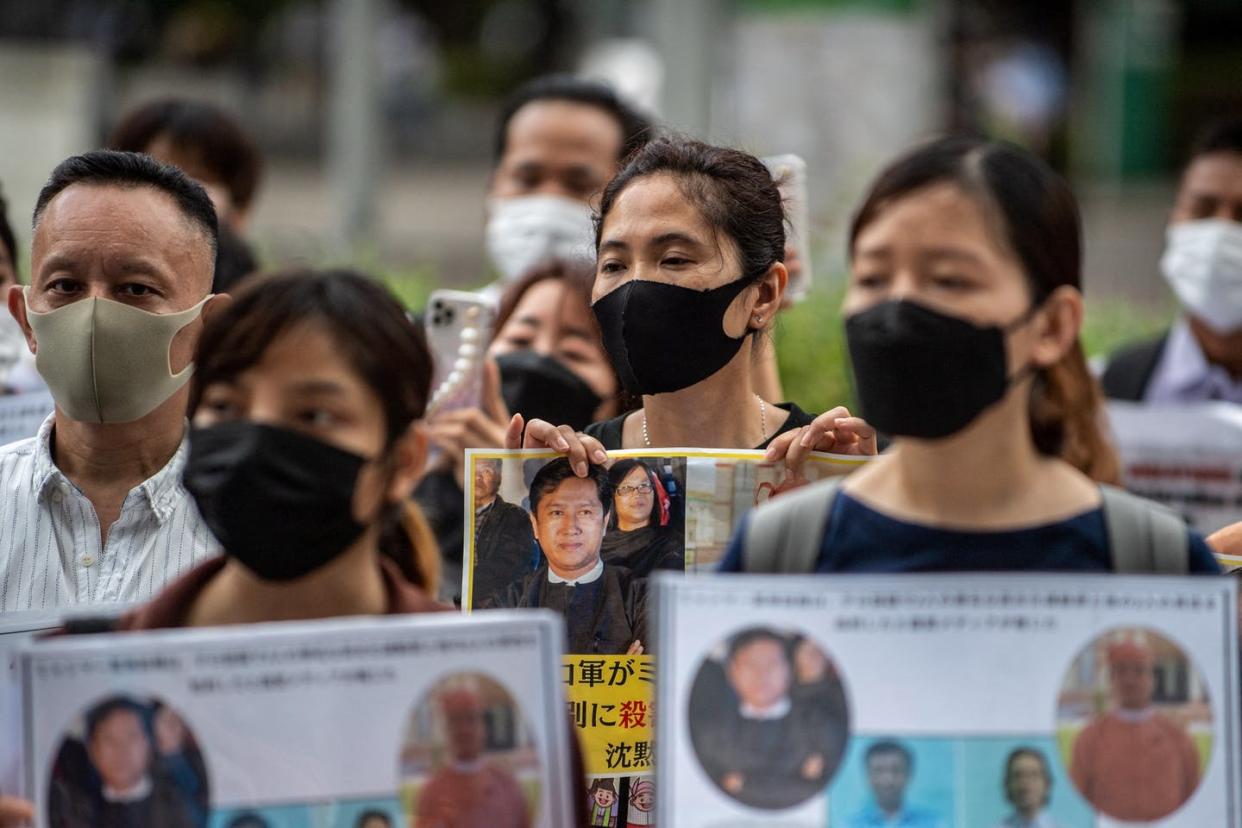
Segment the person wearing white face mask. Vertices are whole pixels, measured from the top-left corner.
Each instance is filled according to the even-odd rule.
[[[178,170],[137,153],[97,151],[67,159],[55,169],[35,204],[30,287],[9,286],[6,299],[57,405],[36,436],[0,450],[0,612],[93,603],[145,600],[194,564],[218,553],[218,546],[180,482],[185,459],[185,416],[192,355],[204,316],[228,301],[210,293],[218,228],[215,211],[205,191]]]
[[[1219,122],[1205,131],[1193,147],[1169,220],[1166,247],[1160,262],[1160,270],[1185,311],[1166,334],[1154,340],[1128,345],[1111,357],[1101,379],[1106,396],[1114,399],[1160,403],[1220,400],[1242,404],[1242,118]]]
[[[602,84],[561,75],[540,77],[519,88],[504,105],[497,129],[494,167],[488,182],[486,244],[490,264],[506,283],[552,261],[595,263],[591,200],[598,195],[624,159],[650,139],[653,125]]]

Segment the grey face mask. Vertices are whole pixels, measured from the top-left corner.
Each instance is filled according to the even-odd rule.
[[[175,374],[171,370],[170,344],[177,333],[198,318],[209,296],[185,311],[169,314],[155,314],[110,300],[98,298],[83,299],[49,312],[39,313],[29,310],[29,290],[27,286],[27,318],[37,341],[36,366],[61,410],[73,420],[94,423],[123,423],[140,419],[166,401],[186,383],[194,370],[192,364]]]

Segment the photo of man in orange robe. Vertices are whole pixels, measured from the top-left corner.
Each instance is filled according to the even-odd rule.
[[[1182,806],[1196,789],[1201,774],[1198,749],[1184,728],[1154,707],[1155,669],[1153,651],[1143,643],[1128,641],[1109,645],[1107,659],[1113,708],[1098,716],[1084,728],[1073,745],[1070,774],[1076,787],[1097,810],[1114,818],[1129,821],[1149,821],[1166,817]]]

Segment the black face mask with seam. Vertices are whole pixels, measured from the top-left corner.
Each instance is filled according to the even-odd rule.
[[[1030,319],[1034,308],[1007,326],[981,326],[909,301],[889,300],[848,317],[844,324],[861,416],[882,434],[937,440],[959,432],[1004,397],[1011,384],[1026,374],[1024,370],[1010,378],[1005,335]]]
[[[681,390],[706,379],[721,369],[736,355],[747,335],[734,338],[724,332],[723,323],[725,312],[741,292],[756,281],[751,277],[744,276],[723,286],[703,291],[654,281],[634,279],[613,290],[592,305],[610,359],[627,390],[636,395],[650,395]]]
[[[500,374],[502,396],[510,413],[520,413],[527,422],[535,417],[557,425],[566,424],[579,431],[592,422],[603,400],[585,381],[557,359],[527,349],[497,356],[496,361]]]
[[[351,546],[367,528],[353,517],[353,499],[358,477],[367,459],[299,432],[244,420],[191,429],[183,483],[195,501],[206,524],[216,536],[225,551],[265,581],[291,581],[304,576],[335,559]]]

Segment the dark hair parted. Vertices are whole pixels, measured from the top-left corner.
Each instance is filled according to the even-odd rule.
[[[85,724],[84,737],[87,742],[92,740],[98,727],[106,720],[117,713],[129,713],[134,715],[138,720],[148,741],[151,742],[150,717],[150,710],[149,706],[129,697],[117,696],[105,700],[92,708],[85,714]]]
[[[893,755],[902,756],[907,772],[913,768],[914,760],[912,752],[904,745],[892,739],[882,739],[874,742],[866,749],[864,756],[864,764],[868,765],[876,756]]]
[[[739,652],[745,648],[757,642],[770,641],[777,644],[788,662],[790,642],[788,637],[770,628],[764,627],[756,627],[744,630],[731,638],[727,648],[727,661],[732,662]]]
[[[1242,154],[1242,116],[1235,115],[1210,122],[1197,133],[1190,150],[1188,162],[1192,162],[1202,156],[1220,153]]]
[[[494,163],[498,163],[506,151],[509,124],[518,111],[529,104],[541,101],[565,101],[594,107],[605,112],[617,122],[622,138],[617,161],[624,159],[651,140],[653,129],[651,121],[624,102],[611,87],[601,82],[585,80],[564,74],[552,74],[535,78],[519,87],[503,103],[497,127],[494,148]]]
[[[234,204],[243,211],[251,204],[260,180],[262,164],[261,158],[253,142],[235,119],[221,108],[206,102],[175,98],[149,101],[124,115],[114,129],[108,143],[109,148],[124,151],[146,153],[157,139],[164,138],[179,153],[184,155],[227,189]]]
[[[609,469],[609,480],[616,498],[617,490],[622,484],[626,477],[636,468],[642,469],[647,482],[653,489],[653,502],[649,517],[649,525],[660,526],[661,508],[658,496],[654,496],[655,482],[655,477],[649,466],[641,458],[625,458],[615,462]],[[614,507],[610,519],[610,525],[615,526],[617,520],[616,511]]]
[[[876,179],[851,224],[849,239],[850,256],[862,230],[897,200],[938,184],[951,184],[977,201],[999,230],[1000,242],[1022,266],[1033,304],[1038,306],[1062,285],[1081,289],[1081,221],[1075,197],[1066,181],[1037,157],[1013,145],[952,136],[919,146],[889,165]],[[1089,370],[1080,342],[1076,342],[1060,363],[1036,372],[1030,400],[1030,426],[1034,444],[1041,454],[1060,457],[1098,481],[1115,482],[1119,476],[1117,458],[1100,430],[1099,417],[1102,397],[1098,384]]]
[[[603,226],[621,193],[632,183],[642,178],[663,174],[671,176],[689,201],[699,210],[708,226],[730,239],[738,247],[743,277],[756,281],[776,263],[783,261],[786,239],[784,223],[785,216],[780,193],[767,167],[757,157],[738,150],[710,145],[696,140],[667,138],[651,142],[628,159],[621,170],[604,189],[596,225],[596,249],[600,246]]]
[[[1012,798],[1009,793],[1009,784],[1013,771],[1013,767],[1017,760],[1026,757],[1035,759],[1040,766],[1045,782],[1045,791],[1042,805],[1046,805],[1050,801],[1053,778],[1048,761],[1043,752],[1033,747],[1021,746],[1014,749],[1009,753],[1005,763],[1004,777],[1002,781],[1007,798],[1012,802]]]
[[[577,478],[567,457],[559,457],[542,466],[535,475],[530,485],[529,496],[530,512],[538,518],[538,505],[544,497],[557,489],[563,481],[571,478],[588,480],[595,485],[598,498],[605,515],[610,511],[612,490],[607,471],[603,466],[592,464],[588,466],[588,474],[586,478]]]
[[[78,184],[127,188],[150,187],[164,193],[172,199],[185,219],[204,232],[208,237],[214,257],[218,244],[219,233],[216,212],[205,190],[176,167],[161,163],[142,153],[97,150],[67,158],[57,166],[38,195],[31,225],[36,227],[50,201],[71,185]]]
[[[195,369],[190,388],[189,413],[192,418],[202,400],[203,389],[217,382],[228,382],[258,363],[272,343],[291,330],[302,325],[320,326],[332,339],[345,359],[380,400],[384,409],[387,440],[391,445],[425,414],[432,372],[432,360],[422,329],[410,321],[401,305],[383,285],[359,273],[347,270],[292,269],[247,279],[228,305],[205,324],[197,346]],[[411,583],[425,587],[430,580],[428,552],[413,541],[408,522],[420,518],[407,515],[408,503],[394,503],[381,518],[380,550],[397,562]]]

